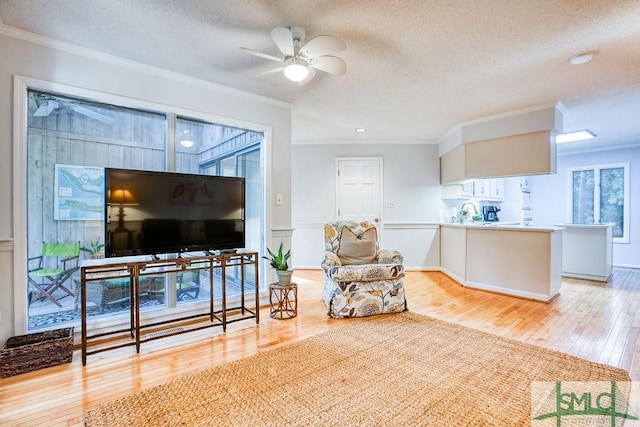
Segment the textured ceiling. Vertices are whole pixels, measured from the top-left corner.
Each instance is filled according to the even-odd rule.
[[[584,149],[594,145],[640,145],[640,30],[640,2],[620,0],[485,0],[481,1],[435,0],[244,0],[240,1],[170,0],[0,0],[0,17],[5,25],[157,67],[293,103],[293,138],[295,142],[378,141],[408,142],[437,140],[456,124],[486,116],[559,101],[567,107],[565,130],[589,128],[599,136],[595,142],[573,145]],[[347,43],[347,50],[336,54],[347,62],[347,74],[339,77],[319,72],[309,84],[299,86],[288,81],[280,74],[257,76],[278,64],[243,52],[240,46],[279,56],[269,34],[273,26],[304,26],[308,38],[322,34],[337,35]],[[594,61],[580,66],[569,65],[568,58],[583,51],[595,51]],[[368,132],[356,135],[355,127],[366,127]],[[559,151],[572,149],[565,145]]]

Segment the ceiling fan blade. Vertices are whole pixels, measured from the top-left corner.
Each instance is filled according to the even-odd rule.
[[[28,101],[28,109],[31,111],[35,111],[39,108],[37,103],[34,97],[33,96],[29,96]]]
[[[267,59],[278,62],[282,62],[282,59],[274,56],[243,47],[239,48],[252,55]]]
[[[50,115],[52,111],[56,109],[58,106],[58,102],[49,100],[48,101],[40,105],[34,114],[34,117],[45,117]]]
[[[337,37],[329,35],[321,35],[312,39],[308,42],[300,49],[300,53],[309,58],[316,58],[324,55],[341,51],[346,49],[346,43]]]
[[[330,73],[336,75],[344,75],[346,72],[346,63],[341,59],[337,57],[331,56],[321,56],[310,61],[311,66],[316,69]]]
[[[294,55],[294,48],[293,37],[290,29],[285,27],[276,27],[271,31],[271,35],[274,42],[278,48],[285,56],[285,57]]]
[[[257,74],[257,76],[267,75],[272,74],[279,72],[282,72],[284,69],[284,67],[278,67],[278,68],[265,71]]]
[[[110,117],[96,112],[87,108],[78,105],[70,104],[69,107],[73,110],[78,113],[89,117],[104,123],[111,123],[115,120]]]

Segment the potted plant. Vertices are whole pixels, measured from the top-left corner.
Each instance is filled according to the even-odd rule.
[[[99,237],[94,241],[90,241],[87,246],[82,246],[79,250],[90,253],[91,258],[95,259],[104,257],[102,250],[105,245],[100,243],[100,239]]]
[[[270,266],[275,270],[278,277],[278,283],[281,285],[289,285],[291,281],[291,278],[293,271],[289,270],[288,261],[291,256],[291,250],[288,250],[285,254],[283,242],[281,241],[277,253],[272,252],[268,247],[267,250],[270,256],[264,256],[262,257],[270,262]]]

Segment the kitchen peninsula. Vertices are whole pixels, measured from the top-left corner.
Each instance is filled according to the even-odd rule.
[[[546,302],[558,295],[561,283],[562,257],[562,227],[527,227],[516,225],[496,225],[441,223],[441,267],[443,272],[466,287],[479,289]]]
[[[557,224],[567,230],[563,233],[562,258],[562,276],[573,277],[604,282],[608,282],[612,274],[613,234],[613,223],[599,224],[568,224]]]

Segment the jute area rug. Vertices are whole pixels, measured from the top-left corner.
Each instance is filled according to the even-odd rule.
[[[630,381],[628,374],[623,370],[591,362],[562,353],[518,342],[412,313],[406,312],[355,320],[308,339],[179,379],[106,404],[89,412],[85,418],[86,426],[277,426],[281,425],[318,426],[370,426],[391,425],[395,426],[492,425],[498,426],[531,425],[531,381]]]

